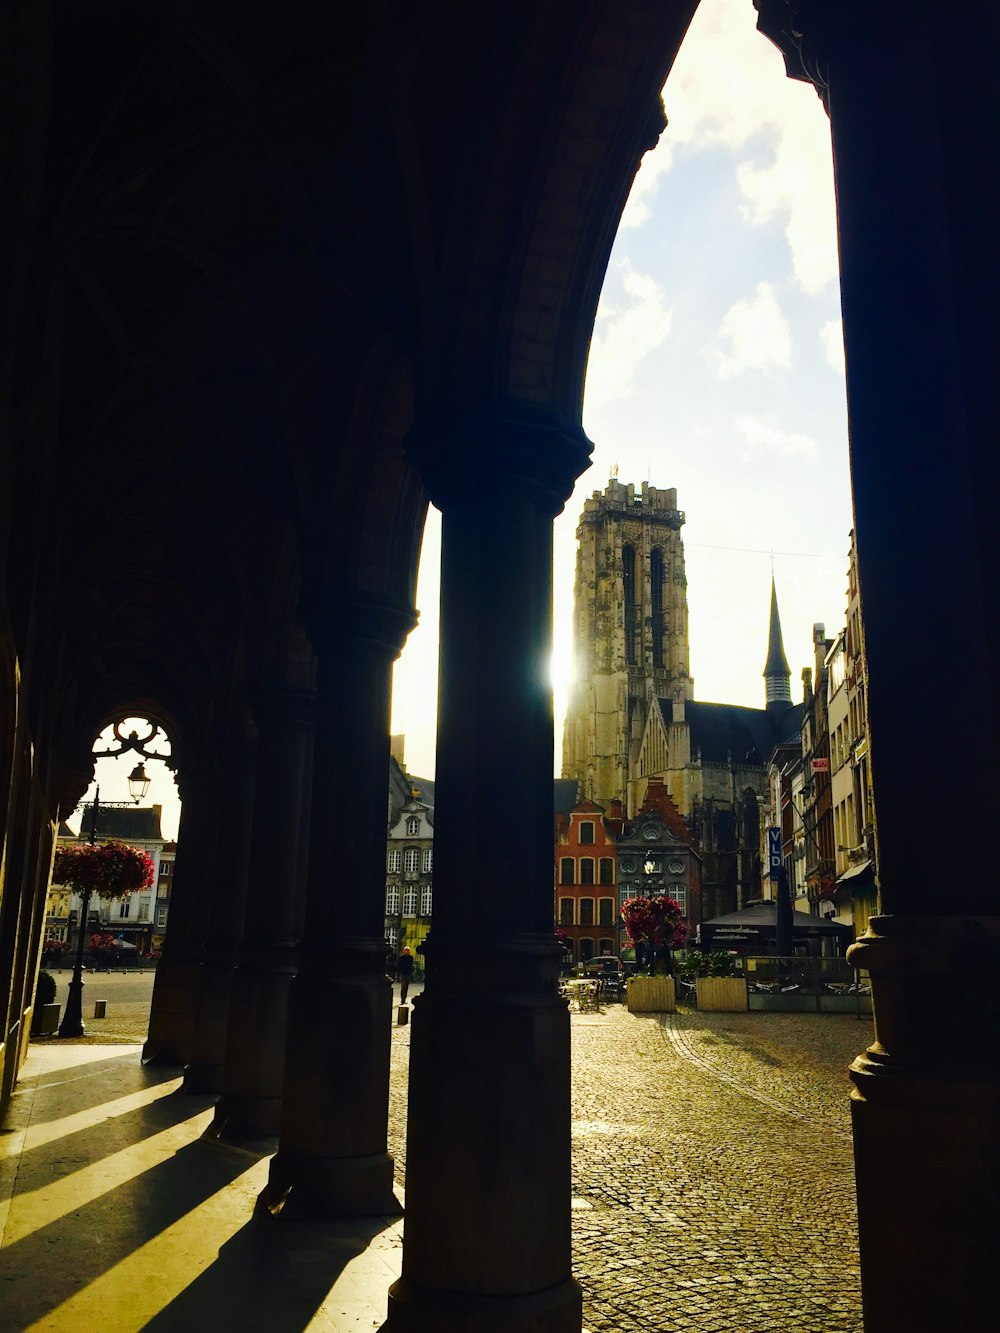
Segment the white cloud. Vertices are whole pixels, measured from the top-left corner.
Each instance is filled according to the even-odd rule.
[[[786,78],[782,58],[772,44],[755,30],[752,7],[747,0],[702,0],[663,93],[669,124],[656,148],[645,156],[622,220],[622,226],[640,225],[652,215],[650,203],[679,146],[701,149],[722,146],[737,154],[753,139],[765,134],[769,144],[769,160],[763,164],[745,160],[737,166],[737,181],[744,198],[743,215],[752,226],[783,220],[795,279],[810,295],[822,291],[837,275],[836,231],[829,124],[813,88]]]
[[[671,329],[672,313],[665,305],[663,288],[653,277],[637,270],[626,260],[616,265],[628,303],[618,308],[610,304],[610,299],[602,296],[591,344],[586,385],[586,403],[591,409],[628,396],[632,392],[634,375],[641,360],[665,341]]]
[[[762,282],[757,285],[755,296],[736,301],[724,315],[717,336],[717,346],[708,349],[710,355],[716,360],[720,377],[726,379],[748,372],[770,373],[791,367],[792,351],[790,327],[781,310],[771,284]]]
[[[738,416],[734,422],[741,439],[740,455],[743,462],[758,461],[764,454],[787,458],[815,458],[819,456],[819,450],[815,440],[803,434],[781,430],[771,422],[756,417]]]
[[[846,369],[842,321],[838,319],[832,319],[820,328],[820,336],[828,363],[834,371],[844,374]]]

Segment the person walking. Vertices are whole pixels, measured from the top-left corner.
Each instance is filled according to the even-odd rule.
[[[396,973],[401,985],[401,1003],[405,1003],[413,971],[414,959],[409,947],[405,945],[397,961]]]

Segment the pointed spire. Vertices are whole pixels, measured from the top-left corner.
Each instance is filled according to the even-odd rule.
[[[790,679],[791,672],[784,651],[774,578],[772,577],[771,602],[767,661],[763,673],[765,680],[766,706],[791,704]]]

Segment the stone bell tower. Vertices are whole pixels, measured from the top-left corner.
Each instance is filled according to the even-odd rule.
[[[638,756],[651,697],[690,698],[693,684],[689,674],[688,619],[682,533],[684,513],[676,508],[676,489],[660,490],[643,482],[641,492],[612,478],[603,494],[596,492],[586,500],[577,533],[578,543],[574,598],[574,677],[564,730],[562,775],[580,781],[580,795],[605,806],[613,799],[624,801],[630,763]]]

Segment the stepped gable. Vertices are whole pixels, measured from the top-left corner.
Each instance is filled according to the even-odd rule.
[[[685,821],[660,777],[650,777],[645,798],[636,817],[637,820],[643,813],[653,813],[659,816],[671,833],[686,845],[691,845],[692,841],[690,832]]]

